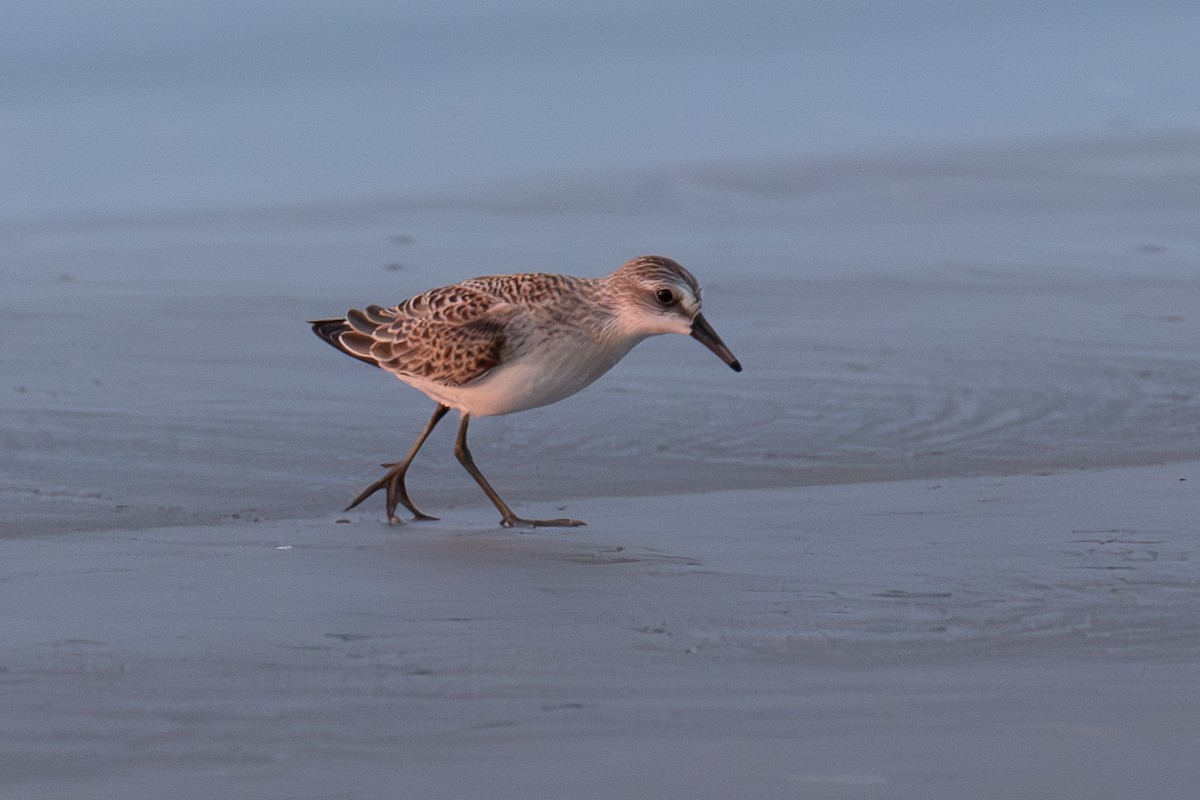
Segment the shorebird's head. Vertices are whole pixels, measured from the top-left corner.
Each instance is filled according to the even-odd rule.
[[[618,269],[609,279],[623,301],[618,312],[624,326],[636,334],[643,336],[672,333],[689,335],[698,340],[736,371],[741,371],[741,365],[701,314],[701,291],[698,282],[683,266],[668,258],[651,255],[633,259]]]

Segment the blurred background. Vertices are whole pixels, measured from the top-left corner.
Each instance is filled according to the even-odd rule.
[[[136,251],[192,240],[203,249],[230,243],[283,247],[300,228],[304,245],[330,244],[321,266],[335,268],[355,259],[394,260],[396,242],[452,247],[534,247],[537,238],[592,248],[618,235],[611,250],[569,266],[607,271],[614,256],[641,245],[695,244],[699,225],[712,245],[756,223],[770,232],[750,231],[761,244],[789,247],[788,269],[858,268],[869,272],[926,265],[942,254],[930,243],[845,243],[842,231],[826,236],[831,223],[860,222],[835,202],[865,203],[856,215],[912,213],[912,203],[956,205],[922,191],[939,172],[962,183],[1004,176],[986,189],[990,203],[1010,198],[1015,184],[1046,177],[1047,160],[1065,161],[1060,151],[1014,154],[1003,146],[1061,142],[1083,154],[1076,171],[1138,173],[1180,170],[1190,183],[1197,177],[1195,133],[1200,126],[1200,8],[1189,2],[945,2],[917,0],[704,3],[618,2],[598,6],[553,2],[106,2],[22,3],[8,9],[0,36],[0,216],[9,266],[107,272],[120,267],[76,260],[60,237],[69,228],[74,248],[120,244]],[[1150,134],[1177,136],[1151,146],[1181,148],[1156,166],[1142,169],[1125,141]],[[185,272],[222,267],[220,257],[159,267]],[[239,254],[237,271],[263,272],[279,265]],[[274,243],[263,231],[215,233],[252,220],[276,231]],[[435,218],[440,230],[404,233],[420,214]],[[954,247],[990,240],[986,231],[972,231]],[[391,238],[359,234],[371,225],[394,231]]]
[[[151,506],[161,513],[329,507],[403,447],[428,414],[426,401],[320,345],[302,323],[478,274],[524,270],[604,275],[633,255],[660,251],[688,264],[706,286],[707,315],[748,368],[732,377],[692,342],[654,342],[577,401],[478,428],[500,450],[525,447],[516,481],[532,494],[640,489],[651,475],[662,489],[1096,465],[1200,456],[1196,358],[1200,199],[1200,6],[1191,2],[940,1],[678,2],[136,2],[10,3],[0,30],[0,305],[8,324],[0,335],[0,502],[28,510],[50,495],[91,506]],[[448,458],[430,465],[430,492],[471,493]]]
[[[1200,126],[1199,8],[1190,2],[956,2],[949,0],[802,0],[798,2],[614,2],[597,5],[529,0],[502,2],[104,2],[10,4],[0,36],[3,166],[0,213],[9,225],[48,217],[177,214],[397,198],[464,198],[516,184],[590,180],[609,174],[715,164],[857,156],[866,153],[1068,137],[1128,135]]]

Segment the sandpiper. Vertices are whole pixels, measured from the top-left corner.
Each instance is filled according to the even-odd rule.
[[[388,309],[375,305],[349,311],[344,319],[311,321],[313,331],[328,343],[359,360],[380,367],[435,400],[437,409],[402,461],[382,465],[390,470],[356,497],[347,512],[381,489],[386,489],[388,522],[397,523],[396,508],[401,504],[418,519],[436,519],[417,510],[404,486],[407,469],[433,429],[452,407],[462,415],[453,452],[502,515],[501,525],[508,527],[577,526],[585,523],[574,519],[529,520],[518,517],[479,471],[466,444],[469,418],[506,414],[554,403],[580,391],[610,369],[640,341],[655,334],[687,334],[698,340],[737,372],[742,366],[700,313],[700,284],[683,266],[668,258],[650,255],[633,259],[606,277],[593,279],[541,273],[479,277],[424,292]]]

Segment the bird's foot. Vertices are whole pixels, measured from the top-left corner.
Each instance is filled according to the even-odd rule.
[[[344,510],[349,511],[380,490],[386,490],[386,506],[388,525],[398,525],[402,522],[396,514],[397,508],[402,505],[412,513],[414,521],[438,520],[437,517],[425,514],[415,507],[408,494],[404,481],[407,464],[402,463],[384,464],[383,466],[392,468],[388,473],[365,489]]]

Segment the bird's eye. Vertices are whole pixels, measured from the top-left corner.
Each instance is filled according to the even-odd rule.
[[[676,300],[674,293],[669,289],[663,288],[657,290],[656,295],[657,299],[662,305],[667,306],[673,304]]]

